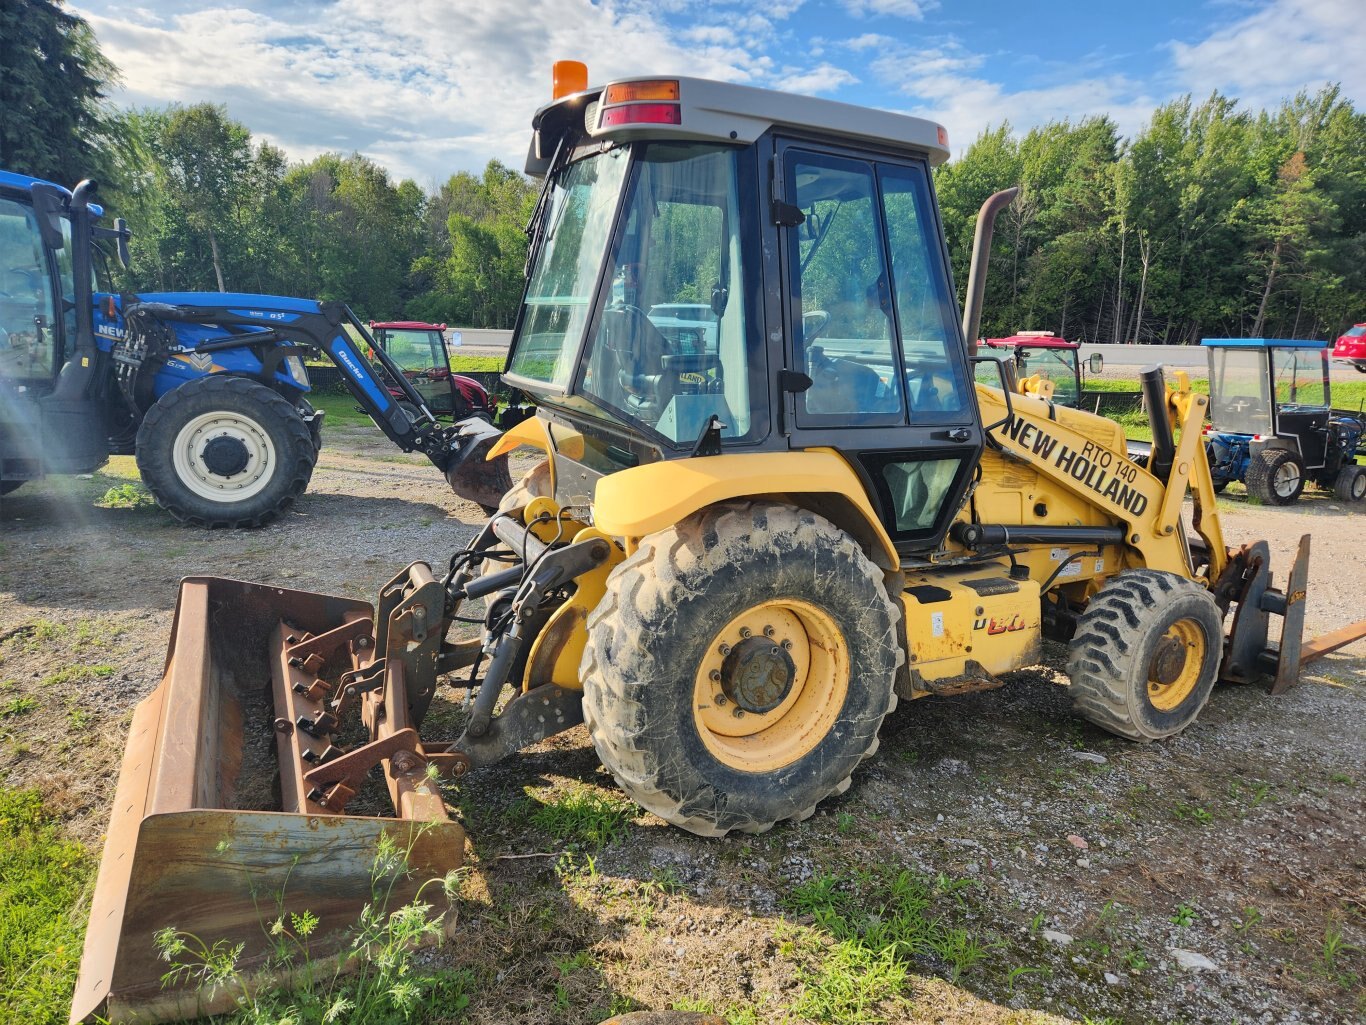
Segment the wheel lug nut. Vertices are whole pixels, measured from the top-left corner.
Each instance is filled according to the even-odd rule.
[[[747,627],[743,627],[739,630],[741,638],[747,639],[752,636],[752,631]]]
[[[727,702],[727,697],[723,694],[717,694],[714,699],[714,703],[719,707],[723,707]]]
[[[792,649],[793,645],[791,640],[786,640],[786,639],[781,642],[782,649],[789,651]]]
[[[774,634],[774,629],[771,625],[767,625],[763,627],[763,632],[765,636],[772,637]]]
[[[719,647],[719,652],[722,656],[726,656],[730,654],[731,649],[730,645],[722,643]]]
[[[712,669],[709,675],[710,680],[714,682],[718,682],[721,678],[721,672],[717,669]]]
[[[735,718],[739,718],[743,717],[745,713],[743,709],[737,706],[732,713]]]

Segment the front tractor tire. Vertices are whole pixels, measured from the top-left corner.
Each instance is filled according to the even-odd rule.
[[[585,722],[601,760],[630,798],[668,822],[700,835],[766,831],[778,821],[807,819],[821,800],[848,789],[854,768],[877,749],[879,724],[896,703],[892,682],[905,657],[897,636],[897,614],[878,569],[849,535],[813,512],[769,502],[724,502],[647,538],[608,578],[606,595],[588,619],[588,639],[582,665]]]
[[[1198,583],[1173,574],[1146,569],[1124,571],[1108,582],[1088,604],[1071,642],[1068,669],[1074,712],[1110,732],[1137,741],[1151,741],[1175,735],[1194,721],[1208,699],[1217,677],[1223,648],[1222,616],[1212,594]]]
[[[1297,454],[1287,449],[1265,449],[1251,458],[1246,475],[1245,487],[1249,496],[1267,505],[1289,505],[1296,501],[1303,491],[1305,483],[1305,472],[1303,464]]]
[[[1337,475],[1334,484],[1334,494],[1341,501],[1353,504],[1359,504],[1366,500],[1366,466],[1354,464],[1348,464],[1343,466]]]
[[[212,528],[258,527],[270,521],[290,506],[308,485],[317,457],[313,436],[293,404],[262,384],[240,377],[215,375],[194,380],[163,395],[147,413],[137,433],[136,458],[142,480],[159,504],[181,523]]]

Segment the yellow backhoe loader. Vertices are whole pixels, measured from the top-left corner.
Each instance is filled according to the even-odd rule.
[[[1200,434],[1206,398],[1154,368],[1142,376],[1155,439],[1146,467],[1130,460],[1118,425],[1019,388],[1008,365],[991,359],[1000,387],[974,385],[974,347],[992,222],[1013,189],[983,206],[964,316],[959,317],[930,170],[949,156],[945,129],[921,119],[692,78],[632,78],[589,89],[581,72],[562,68],[555,101],[535,113],[527,170],[546,183],[530,227],[529,273],[505,380],[536,397],[540,412],[496,442],[490,458],[529,444],[545,455],[467,546],[437,568],[415,562],[385,586],[376,604],[207,577],[183,582],[164,682],[136,711],[97,889],[73,1016],[168,1018],[222,1005],[221,994],[162,989],[152,935],[165,925],[244,946],[241,968],[269,965],[255,892],[319,913],[318,943],[370,898],[370,853],[382,833],[412,850],[413,884],[460,864],[464,836],[447,818],[438,784],[581,722],[622,789],[650,812],[692,833],[755,832],[808,816],[877,750],[879,726],[898,700],[996,687],[1000,674],[1036,663],[1044,637],[1068,643],[1072,704],[1082,717],[1137,742],[1168,738],[1193,722],[1218,680],[1292,685],[1299,665],[1309,538],[1280,590],[1272,587],[1267,546],[1225,547]],[[423,717],[440,684],[471,698],[462,736],[440,740],[422,732]],[[364,782],[381,767],[398,817],[370,817]],[[455,640],[474,611],[483,633]]]

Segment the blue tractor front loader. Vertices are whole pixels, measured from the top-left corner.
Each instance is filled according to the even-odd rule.
[[[320,444],[323,415],[310,404],[305,357],[324,353],[337,367],[358,404],[400,449],[424,453],[446,476],[455,493],[491,510],[510,485],[505,457],[490,463],[483,458],[499,432],[480,416],[443,425],[379,345],[372,365],[352,337],[370,341],[366,329],[345,304],[263,295],[196,293],[117,294],[96,290],[102,243],[114,245],[126,266],[129,230],[121,219],[105,227],[93,182],[83,182],[72,191],[32,178],[0,171],[0,496],[44,475],[90,473],[114,454],[134,454],[144,483],[160,505],[182,522],[209,527],[252,527],[264,524],[290,506],[309,484]]]

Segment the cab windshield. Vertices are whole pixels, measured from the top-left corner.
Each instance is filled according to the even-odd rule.
[[[1052,381],[1054,387],[1053,402],[1076,407],[1079,399],[1076,357],[1077,350],[1051,347],[1021,347],[1016,351],[1020,378],[1036,376]]]
[[[634,146],[629,176],[625,149],[614,150],[571,164],[553,184],[533,265],[522,323],[509,369],[513,374],[574,393],[615,419],[631,422],[673,446],[692,445],[715,417],[726,440],[755,437],[765,429],[763,398],[750,392],[762,385],[762,347],[752,339],[752,317],[744,285],[739,166],[746,152],[732,147],[657,142]],[[588,336],[579,367],[573,362],[586,332]]]
[[[437,359],[444,343],[439,332],[419,329],[383,329],[381,339],[386,353],[404,370],[424,372],[436,367],[441,367],[445,364]]]

